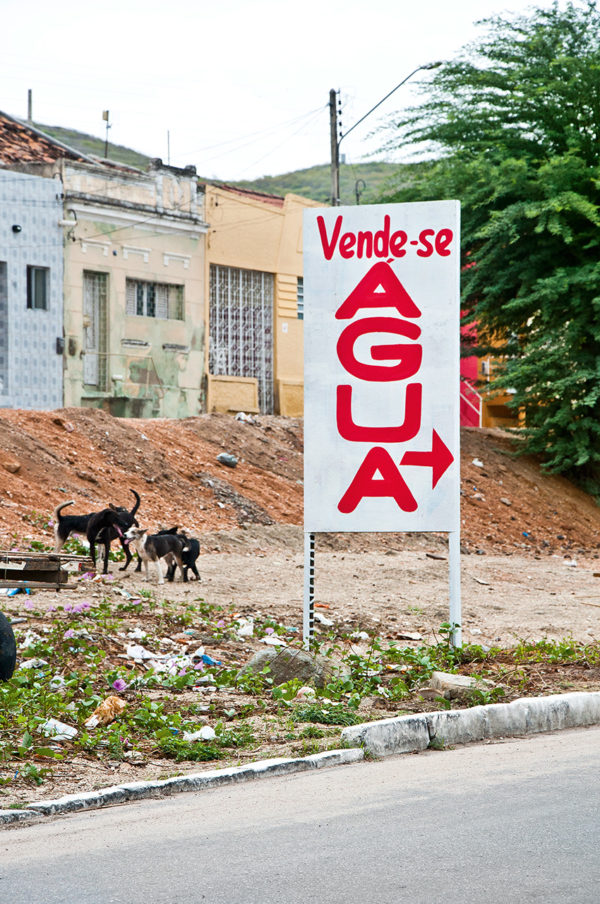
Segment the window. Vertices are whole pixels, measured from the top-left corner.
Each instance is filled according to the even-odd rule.
[[[48,295],[49,269],[35,266],[27,266],[27,308],[48,310]]]
[[[184,320],[184,301],[183,286],[149,282],[131,279],[126,279],[126,311],[128,315],[149,317],[163,319],[171,319]]]
[[[304,300],[303,277],[297,277],[297,319],[303,319],[304,313]]]

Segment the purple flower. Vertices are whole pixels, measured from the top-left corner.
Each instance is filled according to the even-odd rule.
[[[74,637],[75,633],[73,629],[68,629],[63,635],[63,640],[66,640]]]
[[[73,605],[71,611],[76,614],[78,614],[91,608],[91,603],[88,601],[82,601]]]
[[[224,627],[225,625],[225,621],[221,619],[222,620],[217,621],[216,624],[217,627]]]
[[[274,628],[270,627],[268,627],[265,629],[265,633],[270,635],[274,633]]]
[[[123,691],[127,688],[127,684],[121,677],[113,682],[112,686],[115,690],[119,692]]]

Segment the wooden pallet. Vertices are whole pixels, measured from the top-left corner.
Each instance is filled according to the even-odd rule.
[[[68,583],[68,572],[62,569],[63,564],[69,562],[75,562],[79,564],[79,571],[93,570],[91,558],[86,556],[59,553],[7,552],[0,551],[0,588],[25,589],[53,589],[60,590],[62,586]]]

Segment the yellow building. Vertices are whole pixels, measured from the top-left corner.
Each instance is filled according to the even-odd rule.
[[[323,205],[289,193],[283,198],[226,186],[205,185],[205,219],[209,223],[206,247],[206,283],[208,287],[205,320],[208,325],[208,341],[206,345],[207,411],[278,413],[298,417],[303,414],[303,302],[302,217],[304,208]]]

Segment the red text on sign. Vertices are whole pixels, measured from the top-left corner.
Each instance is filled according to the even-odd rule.
[[[337,397],[336,416],[338,432],[342,438],[349,441],[360,442],[398,443],[407,442],[418,434],[421,423],[422,383],[411,383],[406,386],[405,403],[405,411],[403,423],[397,426],[360,426],[354,422],[352,414],[352,387],[348,385],[338,385],[337,390]]]
[[[398,361],[395,365],[389,366],[366,363],[357,360],[354,351],[355,342],[361,337],[374,333],[393,333],[415,339],[420,336],[421,330],[416,324],[396,318],[375,317],[373,318],[363,318],[348,325],[340,335],[337,345],[338,358],[345,369],[352,375],[362,380],[387,382],[405,379],[413,375],[419,370],[422,360],[422,349],[420,345],[398,344],[383,344],[371,347],[370,353],[372,358],[379,361]]]
[[[338,505],[338,509],[345,514],[353,512],[364,497],[389,497],[394,498],[400,509],[409,512],[415,511],[418,506],[414,497],[388,452],[380,447],[373,447],[367,454],[351,483]],[[374,477],[378,472],[382,476],[378,478]]]
[[[343,232],[343,215],[339,215],[335,221],[331,234],[328,235],[324,217],[318,215],[317,222],[324,258],[331,261],[337,249],[341,259],[359,258],[403,258],[410,247],[415,247],[418,257],[428,257],[435,254],[445,258],[451,254],[451,245],[454,235],[452,229],[446,228],[437,231],[426,228],[421,230],[415,238],[410,239],[406,231],[400,229],[392,231],[390,215],[385,215],[382,228],[378,230],[364,230]]]

